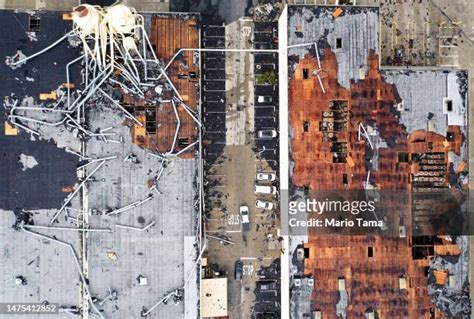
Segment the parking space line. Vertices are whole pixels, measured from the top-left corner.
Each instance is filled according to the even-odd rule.
[[[243,231],[239,230],[225,230],[226,233],[240,233]]]

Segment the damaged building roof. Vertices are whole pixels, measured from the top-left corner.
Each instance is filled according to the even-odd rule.
[[[178,79],[178,68],[171,67],[164,74],[163,69],[169,61],[169,53],[177,48],[168,41],[161,46],[146,45],[144,58],[154,62],[136,64],[136,74],[128,74],[122,60],[115,66],[123,68],[108,77],[93,71],[95,63],[81,57],[81,45],[74,36],[63,37],[72,27],[71,16],[62,12],[24,12],[2,11],[2,40],[4,44],[0,49],[7,61],[0,66],[10,84],[1,88],[5,98],[0,142],[15,145],[14,140],[18,141],[15,152],[2,158],[7,164],[25,172],[16,175],[16,181],[6,180],[23,200],[0,207],[7,217],[2,219],[0,248],[6,269],[2,294],[4,300],[19,302],[44,302],[57,303],[63,313],[91,312],[103,318],[136,318],[146,314],[148,318],[198,317],[198,277],[194,264],[199,252],[198,223],[200,214],[198,141],[200,136],[199,125],[191,116],[199,113],[196,98],[200,82],[188,77]],[[175,128],[166,138],[172,140],[179,133],[180,145],[173,149],[142,148],[134,143],[133,128],[136,118],[121,98],[126,94],[135,100],[142,89],[145,97],[155,102],[159,99],[156,88],[160,84],[180,111],[183,125],[178,128],[176,116],[164,119]],[[147,13],[144,28],[151,39],[150,21],[157,19],[188,25],[189,21],[197,21],[188,31],[194,43],[178,42],[184,47],[195,44],[199,34],[199,25],[196,15]],[[199,80],[199,60],[191,53],[184,58],[177,57],[180,65],[187,63]],[[17,32],[19,23],[27,31],[30,17],[36,17],[41,27],[32,34]],[[15,62],[43,49],[62,37],[61,42],[39,56],[19,65]],[[18,128],[18,136],[5,136],[3,129],[8,116],[8,125]],[[142,82],[134,93],[127,89],[134,84],[122,77],[139,77]],[[40,198],[37,205],[29,205],[29,201],[51,193],[55,196],[43,205]],[[189,96],[188,111],[184,110],[179,94]],[[83,104],[69,115],[69,104]],[[167,76],[178,81],[175,92]],[[69,82],[65,79],[68,62],[71,67]],[[17,285],[17,276],[24,277],[24,285]],[[41,184],[30,189],[26,185],[36,183],[35,178]],[[159,127],[161,118],[156,116],[154,126]],[[99,88],[89,89],[100,78]],[[146,39],[136,38],[138,48]],[[17,206],[16,216],[5,211],[12,211]],[[153,58],[154,53],[160,57],[160,61]],[[8,200],[11,195],[0,195]],[[145,67],[149,78],[143,75]],[[162,73],[162,80],[155,80]]]
[[[451,229],[441,227],[453,223],[462,224],[462,219],[455,219],[451,207],[442,213],[433,207],[439,204],[437,194],[450,194],[453,198],[466,192],[467,136],[466,71],[381,69],[379,63],[378,10],[372,7],[290,6],[288,12],[289,113],[291,162],[290,170],[292,197],[314,197],[324,191],[336,190],[342,198],[347,190],[373,190],[392,215],[383,215],[384,227],[394,226],[395,236],[385,236],[383,226],[366,236],[341,236],[334,240],[335,229],[308,228],[304,269],[296,275],[314,278],[315,284],[311,299],[311,311],[320,311],[324,317],[364,318],[371,314],[381,317],[431,318],[433,313],[443,318],[449,315],[466,313],[466,292],[460,285],[453,289],[451,303],[456,305],[438,310],[439,298],[434,295],[435,288],[428,281],[430,274],[426,270],[433,265],[434,257],[466,254],[466,241],[460,239],[455,242],[442,238],[415,235],[449,234]],[[468,266],[463,256],[453,276],[466,283],[465,271]],[[296,308],[301,288],[294,288],[292,297],[295,301],[292,313],[302,315]],[[408,197],[387,201],[386,197],[400,190]],[[401,284],[400,278],[406,278],[408,285]],[[458,247],[452,250],[440,247]]]

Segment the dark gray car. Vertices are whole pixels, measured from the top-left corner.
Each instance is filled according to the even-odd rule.
[[[239,260],[235,262],[234,275],[234,279],[238,281],[240,281],[242,280],[243,268],[243,262]]]

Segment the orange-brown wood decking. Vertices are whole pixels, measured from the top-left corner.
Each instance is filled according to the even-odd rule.
[[[159,60],[166,65],[181,48],[199,48],[199,31],[197,18],[186,18],[170,16],[156,16],[152,18],[150,41]],[[162,103],[158,105],[146,106],[144,101],[132,101],[131,104],[143,107],[135,109],[135,114],[143,119],[148,112],[147,122],[145,126],[150,125],[157,128],[151,132],[143,130],[138,125],[134,124],[134,142],[141,146],[162,153],[168,152],[172,147],[177,125],[177,119],[171,103]],[[187,51],[180,54],[167,69],[167,74],[181,96],[182,100],[189,108],[198,113],[199,85],[199,59],[194,56],[192,51]],[[198,131],[197,125],[179,102],[176,105],[180,120],[180,128],[174,151],[175,153],[193,142],[197,139]],[[181,157],[188,158],[193,156],[193,151],[197,148],[192,148],[181,154]],[[172,93],[168,93],[163,99],[174,97]],[[151,113],[155,121],[149,119]],[[188,75],[194,74],[193,79]]]
[[[398,120],[397,113],[393,106],[398,103],[396,87],[384,81],[380,73],[378,56],[371,51],[369,55],[369,69],[364,79],[352,81],[349,88],[341,87],[337,80],[337,62],[335,54],[329,49],[325,49],[321,68],[318,72],[317,59],[309,55],[300,60],[289,83],[289,118],[292,135],[291,142],[291,154],[294,165],[291,177],[293,186],[308,187],[310,196],[324,190],[363,189],[367,177],[366,156],[369,143],[363,138],[359,140],[359,123],[376,126],[380,136],[389,146],[378,150],[378,169],[371,174],[370,182],[380,190],[412,190],[414,181],[418,177],[426,177],[421,164],[410,161],[418,153],[428,153],[439,157],[438,162],[445,169],[439,177],[441,187],[448,184],[448,151],[458,154],[463,140],[459,127],[448,127],[454,134],[454,140],[448,143],[445,136],[422,130],[408,133]],[[339,301],[337,279],[344,276],[349,300],[346,318],[364,318],[367,310],[374,309],[381,318],[431,318],[430,312],[434,307],[427,293],[427,278],[425,270],[429,263],[428,259],[413,259],[411,237],[353,236],[323,236],[309,227],[309,239],[305,247],[309,249],[309,258],[305,258],[305,273],[315,277],[315,286],[312,296],[312,310],[321,310],[324,318],[336,318],[336,305]],[[394,211],[409,212],[411,203],[408,197],[391,203]],[[336,164],[333,149],[335,145],[342,148],[345,158]],[[438,253],[451,253],[451,250],[442,245],[433,250]],[[335,116],[334,105],[342,105],[343,110]],[[319,71],[325,90],[324,94],[316,75]],[[406,289],[400,288],[400,278],[406,278]],[[369,246],[373,253],[373,257],[368,257]]]
[[[459,154],[463,138],[460,128],[450,126],[448,131],[453,132],[455,140],[448,142],[445,136],[436,133],[423,131],[407,132],[399,122],[393,107],[396,103],[396,87],[382,80],[378,65],[378,56],[373,53],[369,55],[370,68],[364,80],[352,81],[349,89],[340,86],[337,80],[337,63],[335,55],[330,49],[326,49],[320,74],[326,92],[324,94],[316,76],[303,77],[304,72],[311,73],[318,68],[316,59],[308,55],[300,61],[290,82],[290,123],[293,135],[291,142],[291,155],[295,165],[292,175],[293,184],[300,187],[307,186],[313,190],[328,190],[344,188],[361,189],[367,175],[365,158],[367,143],[363,137],[359,142],[359,123],[368,124],[376,123],[381,138],[390,146],[386,148],[379,148],[379,170],[372,172],[371,181],[380,189],[410,189],[410,163],[399,161],[399,153],[432,152],[439,152],[447,154],[449,150]],[[346,128],[332,133],[339,143],[347,143],[347,163],[333,163],[332,143],[319,128],[324,114],[331,111],[330,102],[347,101],[347,119]],[[343,174],[348,177],[348,184],[343,186]]]
[[[431,318],[430,311],[435,308],[427,291],[427,278],[424,268],[429,266],[429,259],[413,260],[410,238],[390,238],[378,236],[331,236],[323,237],[311,237],[307,247],[309,247],[309,257],[305,261],[305,269],[306,275],[313,275],[315,279],[315,286],[312,293],[312,310],[321,310],[326,318],[336,319],[336,305],[339,299],[338,293],[337,278],[344,278],[349,301],[347,309],[347,318],[365,318],[365,312],[371,308],[377,312],[380,318],[391,318],[395,319],[414,318],[418,319]],[[434,246],[437,253],[448,254],[459,254],[451,245]],[[400,284],[400,278],[406,281],[406,290]],[[369,248],[373,250],[373,257],[369,257],[368,252]],[[444,318],[442,314],[438,314],[440,318]]]

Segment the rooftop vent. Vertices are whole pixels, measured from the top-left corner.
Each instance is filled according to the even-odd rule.
[[[309,75],[309,70],[306,68],[304,68],[303,71],[303,79],[308,79]]]
[[[452,112],[453,110],[453,105],[452,100],[445,100],[446,105],[446,109],[448,112]]]
[[[29,23],[28,28],[29,32],[40,32],[40,18],[37,16],[29,16]]]

